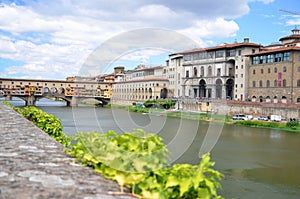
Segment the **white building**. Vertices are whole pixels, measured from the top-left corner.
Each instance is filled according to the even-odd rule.
[[[169,67],[169,72],[171,76],[170,80],[174,85],[170,83],[175,95],[184,97],[214,99],[225,99],[244,100],[246,95],[248,97],[247,90],[248,85],[247,75],[248,69],[247,69],[249,58],[245,55],[252,53],[258,52],[261,46],[261,45],[254,43],[250,43],[248,38],[245,38],[242,43],[224,44],[213,47],[189,50],[175,54],[171,54],[168,61]]]

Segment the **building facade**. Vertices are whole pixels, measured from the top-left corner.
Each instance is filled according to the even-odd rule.
[[[143,66],[139,66],[139,67],[133,70],[128,71],[124,72],[124,76],[117,76],[114,83],[112,87],[113,89],[111,101],[114,104],[121,104],[128,105],[134,102],[143,102],[149,100],[160,99],[164,99],[169,97],[169,95],[173,95],[168,88],[169,88],[169,81],[167,77],[167,66],[160,66],[148,68]]]
[[[250,53],[254,53],[259,51],[261,45],[253,43],[250,43],[248,38],[245,38],[243,42],[231,44],[225,44],[213,47],[190,50],[170,55],[169,58],[169,72],[171,75],[170,68],[175,68],[177,75],[174,74],[174,80],[170,79],[170,83],[172,81],[179,85],[174,85],[171,89],[177,89],[181,91],[173,91],[182,97],[212,99],[224,99],[245,100],[248,91],[247,88],[248,84],[247,75],[248,70],[247,65],[250,59],[246,55]],[[173,63],[177,66],[178,62],[182,65],[174,67]]]
[[[285,103],[300,103],[300,38],[299,29],[296,28],[292,30],[292,34],[288,36],[280,38],[280,44],[276,44],[264,47],[260,52],[254,53],[249,55],[250,59],[249,68],[249,97],[254,102]]]

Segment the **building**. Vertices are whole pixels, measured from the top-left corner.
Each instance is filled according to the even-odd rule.
[[[248,96],[247,83],[248,85],[247,73],[248,71],[247,66],[249,59],[248,54],[258,52],[261,46],[261,45],[254,43],[250,43],[248,38],[245,38],[243,42],[239,43],[227,44],[226,43],[218,46],[206,48],[194,49],[170,55],[168,60],[171,86],[175,94],[184,97],[212,99],[224,99],[245,100],[245,96]],[[175,85],[172,85],[173,81]]]
[[[291,35],[280,38],[281,43],[263,47],[260,52],[249,54],[248,56],[250,59],[248,74],[249,72],[249,91],[248,96],[253,101],[276,103],[300,103],[300,37],[299,30],[295,27],[292,31]]]
[[[181,78],[183,73],[183,69],[182,65],[183,61],[183,55],[181,54],[175,54],[177,53],[169,55],[169,60],[165,61],[167,62],[169,83],[169,89],[174,95],[172,96],[177,98],[183,95],[181,89]]]
[[[165,66],[150,67],[150,68],[141,65],[133,70],[125,71],[123,76],[116,76],[115,81],[113,85],[113,92],[111,101],[112,103],[128,105],[137,102],[143,102],[147,100],[159,99],[163,98],[163,99],[173,95],[168,88],[169,86],[169,81],[167,77],[167,67]]]

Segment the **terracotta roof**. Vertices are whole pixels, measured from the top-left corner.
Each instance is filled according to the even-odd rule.
[[[300,34],[291,34],[293,35],[286,36],[279,39],[279,41],[291,39],[296,39],[300,40]]]
[[[259,52],[246,55],[247,56],[254,56],[258,55],[267,54],[275,52],[292,51],[290,50],[295,51],[300,51],[300,47],[294,46],[290,46],[288,47],[284,47],[272,49],[263,48],[262,51]]]
[[[228,49],[240,47],[261,47],[261,45],[260,44],[252,43],[247,43],[243,42],[241,43],[237,43],[229,44],[225,43],[227,44],[217,46],[204,48],[200,48],[188,50],[181,52],[183,54],[191,53],[196,52],[206,51],[210,51],[222,49]]]

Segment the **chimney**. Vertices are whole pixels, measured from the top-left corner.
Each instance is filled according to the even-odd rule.
[[[249,43],[249,38],[244,38],[244,43]]]

